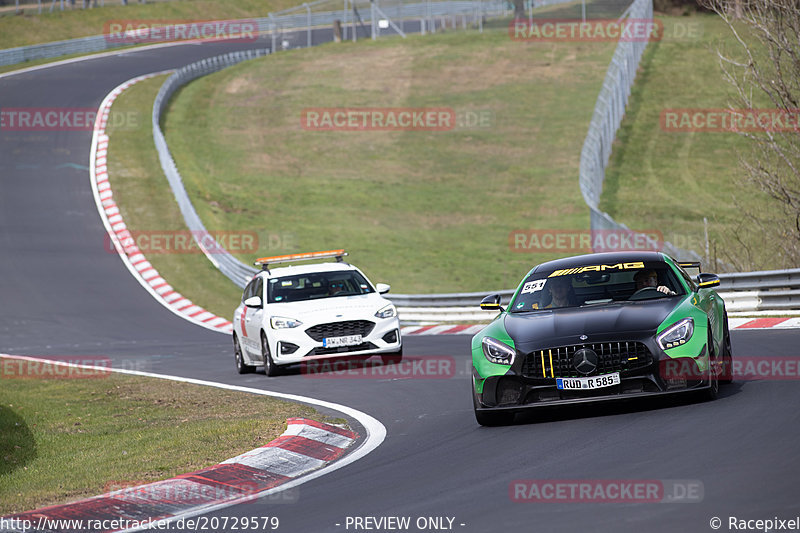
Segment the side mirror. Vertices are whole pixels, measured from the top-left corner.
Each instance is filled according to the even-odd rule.
[[[697,277],[698,286],[701,288],[708,288],[718,286],[720,285],[720,280],[718,276],[714,274],[708,273],[700,273]]]
[[[251,308],[261,308],[262,306],[262,301],[261,297],[257,296],[254,296],[249,298],[244,301],[244,305]]]
[[[391,288],[389,284],[383,283],[377,283],[375,287],[378,293],[381,294],[385,294],[389,292]]]
[[[498,310],[502,313],[503,309],[501,306],[501,296],[498,294],[494,294],[486,297],[481,301],[480,306],[481,310]]]

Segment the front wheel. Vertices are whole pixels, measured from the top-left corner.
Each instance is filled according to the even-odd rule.
[[[266,334],[262,332],[261,335],[261,343],[262,357],[264,362],[264,366],[265,374],[269,377],[273,377],[278,375],[278,367],[272,359],[267,340]]]
[[[719,373],[719,366],[713,344],[713,336],[709,325],[708,341],[707,341],[709,364],[709,368],[708,373],[710,385],[709,388],[704,391],[704,398],[709,401],[715,400],[718,396],[720,384]]]
[[[234,333],[233,337],[234,351],[234,355],[237,372],[240,374],[245,374],[253,372],[255,369],[255,367],[248,365],[244,362],[244,358],[240,344],[237,336]]]
[[[722,360],[723,364],[722,378],[720,381],[721,384],[729,384],[733,382],[732,348],[729,330],[727,312],[724,315],[723,348]]]

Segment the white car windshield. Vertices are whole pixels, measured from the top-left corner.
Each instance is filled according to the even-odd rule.
[[[370,283],[357,271],[336,271],[332,272],[323,272],[273,278],[269,280],[267,293],[268,303],[296,302],[317,299],[365,294],[375,292]]]

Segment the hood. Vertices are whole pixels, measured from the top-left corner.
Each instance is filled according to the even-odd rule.
[[[682,300],[678,298],[663,298],[655,300],[614,304],[602,306],[558,309],[516,314],[508,313],[504,319],[505,328],[520,352],[526,353],[539,349],[558,346],[620,340],[631,340],[647,335],[651,336],[655,334],[658,327]],[[578,338],[582,335],[589,337],[584,342]]]
[[[303,320],[303,317],[312,322],[317,320],[336,321],[335,314],[343,314],[342,321],[355,314],[360,315],[367,313],[373,314],[391,302],[376,293],[360,295],[335,297],[297,302],[289,302],[277,304],[270,304],[269,309],[271,316],[283,316]]]

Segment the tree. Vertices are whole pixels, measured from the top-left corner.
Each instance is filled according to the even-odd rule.
[[[800,263],[800,4],[795,0],[702,0],[706,5],[722,17],[735,37],[737,48],[731,51],[717,50],[724,77],[734,89],[734,96],[730,106],[733,119],[758,117],[755,124],[734,120],[734,129],[749,139],[749,153],[739,154],[745,182],[756,186],[768,195],[774,208],[759,212],[743,213],[745,225],[761,234],[770,247],[780,250],[782,258],[774,257],[775,263],[797,267]]]

